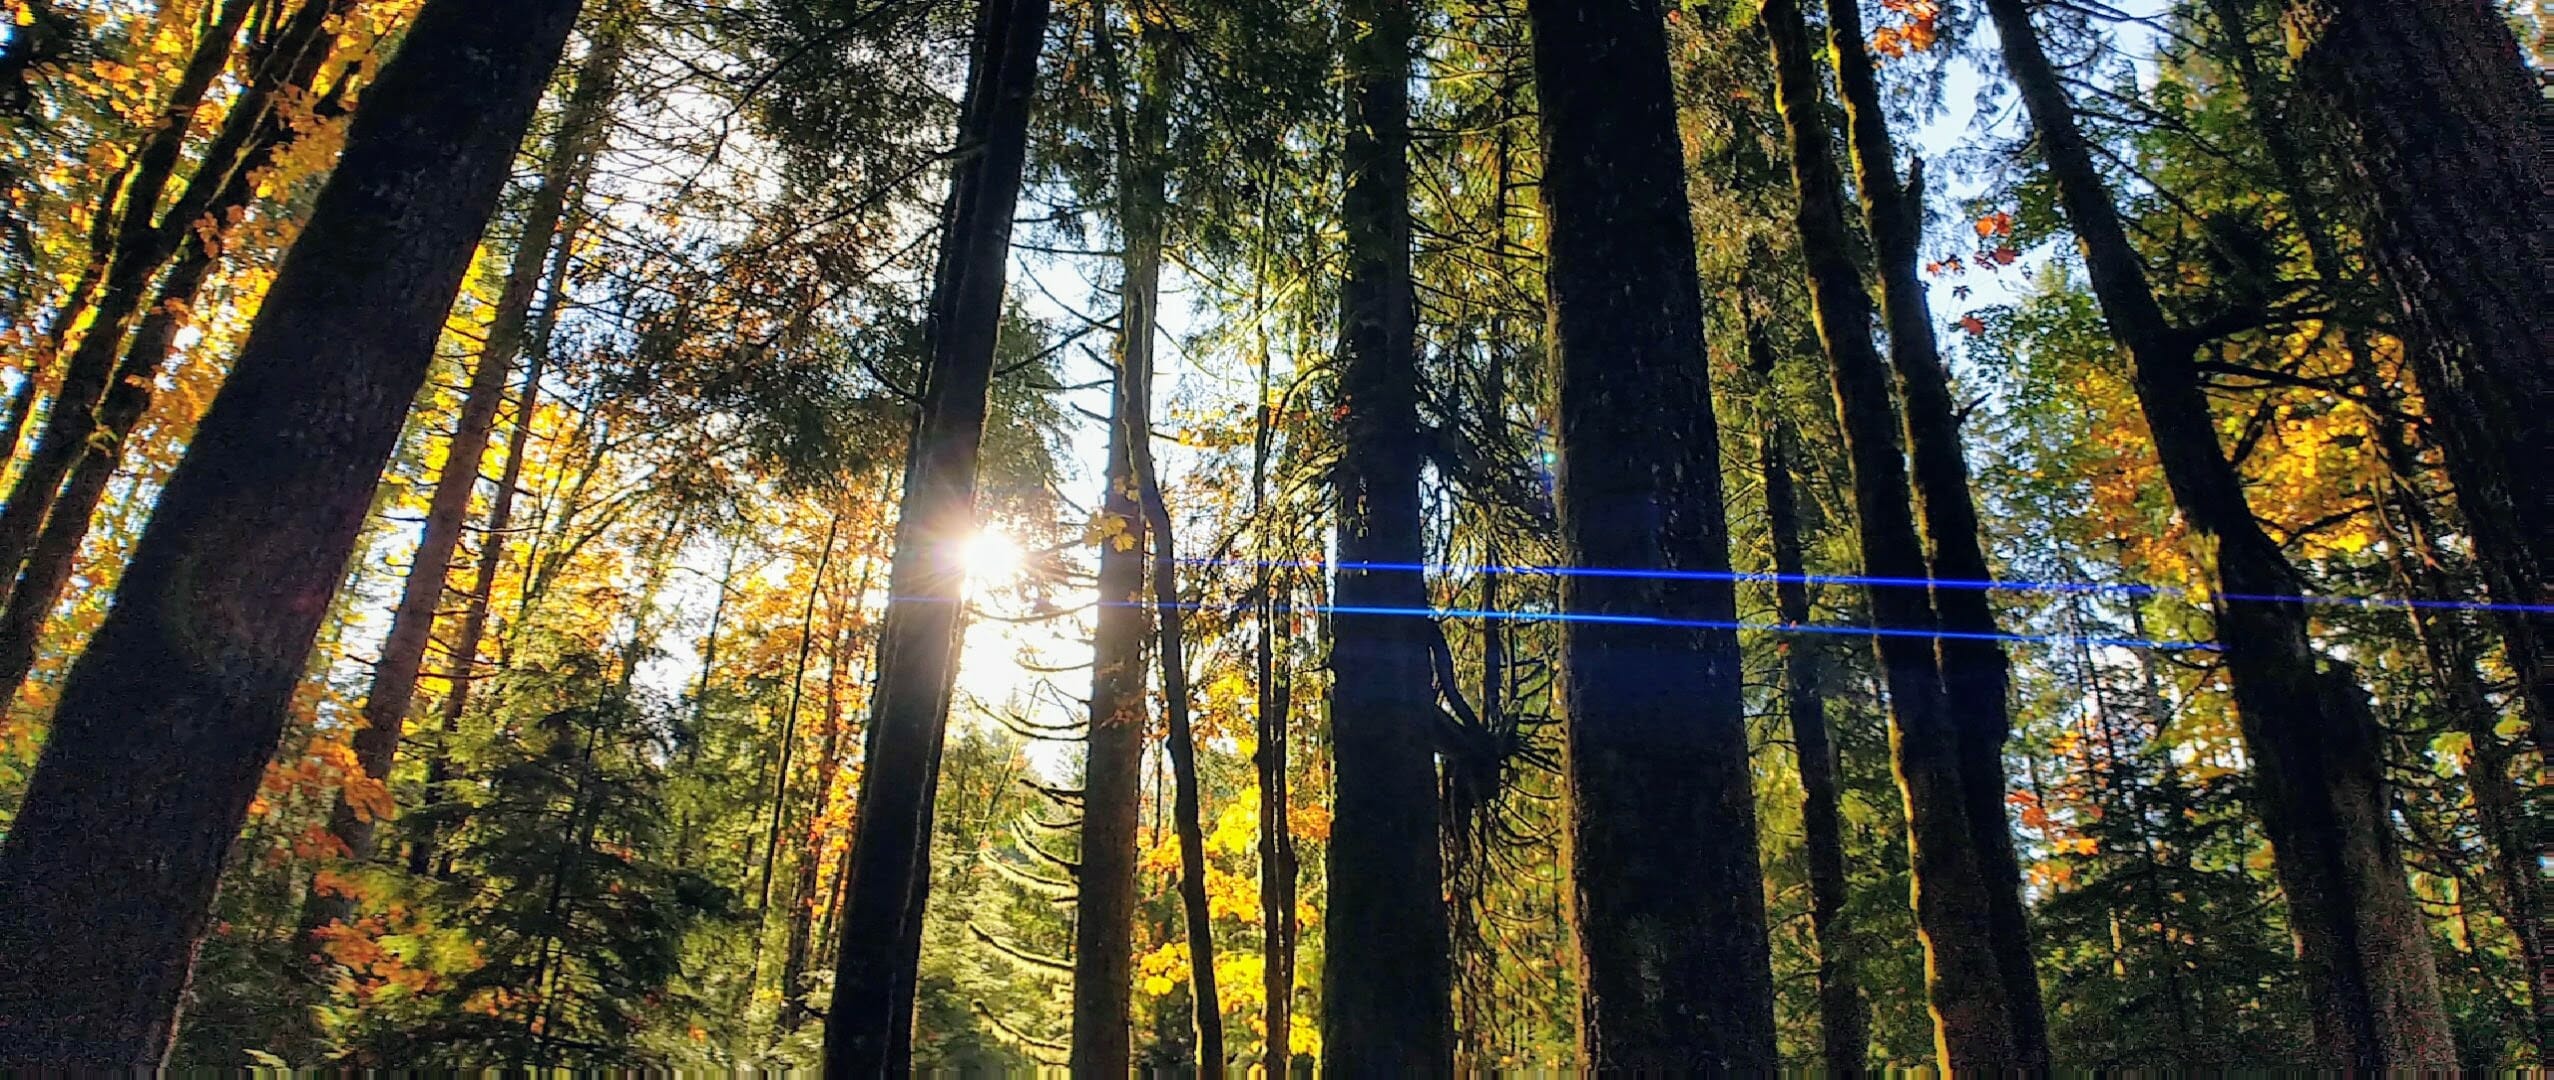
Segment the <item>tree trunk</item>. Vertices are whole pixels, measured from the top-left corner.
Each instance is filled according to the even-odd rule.
[[[1839,767],[1824,715],[1819,649],[1813,638],[1797,637],[1782,642],[1784,700],[1802,786],[1802,816],[1813,930],[1818,950],[1817,973],[1823,1068],[1839,1077],[1858,1074],[1867,1067],[1870,1044],[1870,1015],[1847,957],[1851,934],[1843,915],[1848,893],[1841,820]],[[1810,617],[1801,526],[1790,453],[1793,436],[1773,389],[1775,353],[1763,326],[1753,323],[1741,298],[1751,368],[1761,392],[1760,464],[1776,584],[1777,619],[1787,627],[1808,624]]]
[[[1112,1077],[1130,1074],[1129,1016],[1132,981],[1131,950],[1142,761],[1148,725],[1145,697],[1143,567],[1146,524],[1137,499],[1129,448],[1133,432],[1130,404],[1140,392],[1145,346],[1129,331],[1119,343],[1115,417],[1110,428],[1102,504],[1096,625],[1075,928],[1074,1011],[1070,1059],[1075,1076]],[[1122,325],[1131,330],[1154,294],[1130,260]]]
[[[2510,605],[2547,605],[2554,595],[2554,478],[2542,464],[2554,442],[2554,306],[2547,303],[2549,261],[2554,252],[2554,175],[2541,150],[2554,128],[2554,111],[2525,65],[2500,7],[2485,0],[2449,0],[2399,5],[2287,0],[2285,23],[2301,87],[2341,134],[2375,264],[2399,303],[2406,346],[2493,600]],[[2542,609],[2497,612],[2539,748],[2554,751],[2554,618]]]
[[[533,193],[479,357],[476,361],[432,492],[422,533],[373,672],[359,727],[351,740],[355,757],[369,783],[387,784],[446,593],[451,566],[463,534],[499,409],[507,395],[507,374],[523,346],[533,304],[568,203],[589,174],[621,60],[627,20],[606,17],[582,59],[538,188]],[[339,794],[328,823],[349,861],[360,864],[373,858],[378,822]],[[351,898],[314,889],[306,905],[305,927],[318,928],[352,915]]]
[[[234,369],[160,496],[105,622],[67,678],[52,730],[0,857],[0,953],[13,957],[14,976],[0,983],[0,1063],[155,1069],[167,1053],[181,996],[224,860],[283,727],[286,707],[411,401],[424,381],[441,326],[576,13],[575,0],[428,0],[354,122],[342,160],[278,273]]]
[[[1216,982],[1214,940],[1205,882],[1201,799],[1184,652],[1184,607],[1178,595],[1173,527],[1150,450],[1149,405],[1128,417],[1136,431],[1129,438],[1130,459],[1150,526],[1153,554],[1151,581],[1155,605],[1155,625],[1166,721],[1165,741],[1173,778],[1173,826],[1180,845],[1181,871],[1178,889],[1182,901],[1197,1038],[1197,1067],[1202,1075],[1222,1075],[1230,1064],[1224,1048],[1221,1002]]]
[[[1143,757],[1149,726],[1146,704],[1144,566],[1148,527],[1134,471],[1134,440],[1145,438],[1158,298],[1166,177],[1161,140],[1166,102],[1158,79],[1148,78],[1135,88],[1132,109],[1124,99],[1129,87],[1118,58],[1113,28],[1104,14],[1094,20],[1094,49],[1112,91],[1108,116],[1118,175],[1115,214],[1121,235],[1121,310],[1098,542],[1098,591],[1075,926],[1073,1017],[1069,1062],[1077,1077],[1115,1077],[1130,1074],[1131,953]],[[1159,56],[1148,49],[1137,59],[1154,75]]]
[[[1855,0],[1827,0],[1830,43],[1848,123],[1855,179],[1878,264],[1882,315],[1904,405],[1903,421],[1923,535],[1930,543],[1932,598],[1940,625],[1950,635],[1936,641],[1943,682],[1956,732],[1963,799],[1986,882],[1993,949],[2003,977],[2017,1060],[2038,1068],[2049,1061],[2046,1023],[2007,801],[2008,780],[2002,753],[2011,733],[2008,662],[1984,582],[1990,579],[1983,531],[1973,498],[1958,416],[1920,269],[1923,201],[1920,164],[1901,187],[1895,149]]]
[[[507,460],[494,492],[474,571],[474,581],[462,610],[460,626],[446,653],[448,689],[440,704],[440,731],[428,749],[427,777],[420,795],[421,808],[432,808],[443,800],[443,789],[452,779],[448,746],[467,710],[472,689],[476,685],[479,648],[485,637],[496,576],[502,569],[533,423],[539,406],[540,385],[560,312],[565,302],[566,275],[573,252],[576,223],[573,219],[562,225],[552,251],[545,289],[547,301],[526,341],[526,365],[514,410],[516,419],[508,437]],[[410,841],[408,864],[411,874],[428,874],[436,851],[435,826],[429,820],[416,823]]]
[[[845,600],[834,605],[827,663],[823,741],[820,748],[814,798],[795,874],[782,979],[782,1031],[789,1032],[817,1013],[801,1004],[802,985],[808,968],[825,837],[825,817],[831,806],[832,790],[843,763],[842,740],[844,726],[844,669],[866,580]]]
[[[1002,305],[1010,233],[1025,156],[1028,117],[1048,12],[1048,0],[983,0],[976,24],[968,86],[956,141],[966,151],[954,167],[925,335],[929,378],[908,464],[890,580],[890,603],[879,641],[871,729],[874,750],[864,770],[832,1006],[826,1022],[826,1072],[831,1077],[867,1077],[909,1070],[912,991],[928,879],[931,808],[962,628],[963,572],[959,556],[973,527],[977,464]]]
[[[1439,1075],[1453,1069],[1450,941],[1442,878],[1434,735],[1439,725],[1432,667],[1420,493],[1416,319],[1410,272],[1408,84],[1416,22],[1408,0],[1357,0],[1346,7],[1346,144],[1343,150],[1347,276],[1341,287],[1340,399],[1343,447],[1338,468],[1337,575],[1333,588],[1330,719],[1335,779],[1323,976],[1323,1043],[1327,1066],[1338,1075]]]
[[[1990,863],[1972,827],[1963,778],[1960,723],[1946,692],[1933,635],[1941,625],[1925,589],[1908,584],[1874,584],[1865,589],[1877,633],[1874,640],[1888,689],[1894,767],[1906,808],[1918,930],[1925,949],[1937,1058],[1944,1070],[2032,1068],[2038,1062],[2017,1029],[2012,991],[1996,950]],[[1849,457],[1863,573],[1882,582],[1923,582],[1930,574],[1915,519],[1886,367],[1871,338],[1872,305],[1853,262],[1839,171],[1833,156],[1805,23],[1794,0],[1767,0],[1761,14],[1775,61],[1778,101],[1789,137],[1800,235],[1810,291]]]
[[[1694,250],[1661,12],[1652,0],[1529,0],[1545,162],[1543,179],[1561,469],[1558,506],[1566,565],[1638,573],[1565,576],[1561,693],[1567,719],[1569,826],[1582,972],[1581,1064],[1594,1068],[1770,1070],[1776,1066],[1769,962],[1725,521]],[[1684,627],[1641,623],[1658,617],[1693,621]]]
[[[1255,752],[1253,761],[1261,800],[1257,849],[1260,868],[1265,1044],[1262,1069],[1264,1077],[1292,1076],[1291,1029],[1295,964],[1297,856],[1291,835],[1288,747],[1291,703],[1290,664],[1284,659],[1291,609],[1285,598],[1292,583],[1282,568],[1269,565],[1256,613]],[[1268,474],[1276,424],[1270,356],[1263,319],[1255,320],[1258,369],[1251,506],[1255,552],[1264,563],[1271,559],[1266,512]],[[1264,298],[1255,292],[1254,312],[1265,315]],[[1265,280],[1265,273],[1254,273],[1254,290]]]
[[[2023,0],[1989,0],[1988,7],[2113,336],[2129,350],[2138,397],[2174,501],[2196,533],[2213,542],[2218,634],[2254,772],[2256,796],[2287,900],[2322,1065],[2375,1069],[2447,1065],[2455,1060],[2425,925],[2407,887],[2393,827],[2377,722],[2348,664],[2319,668],[2297,572],[2252,516],[2239,476],[2221,448],[2194,364],[2198,340],[2165,320],[2056,73],[2038,40]]]

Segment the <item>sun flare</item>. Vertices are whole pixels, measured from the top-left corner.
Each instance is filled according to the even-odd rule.
[[[962,562],[969,581],[975,585],[986,586],[1007,583],[1019,577],[1025,562],[1025,553],[1016,540],[996,529],[981,529],[966,541],[962,556]]]

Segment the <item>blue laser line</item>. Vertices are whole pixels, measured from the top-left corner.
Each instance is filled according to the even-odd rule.
[[[1405,617],[1486,619],[1530,623],[1575,623],[1694,630],[1763,631],[1780,634],[1930,638],[1941,638],[2041,645],[2087,645],[2183,652],[2215,652],[2222,648],[2213,642],[2182,642],[2112,637],[1945,631],[1838,624],[1796,623],[1690,619],[1636,614],[1551,612],[1498,609],[1336,605],[1300,605],[1293,610],[1335,614]],[[1159,605],[1146,601],[1099,601],[1101,607],[1155,608]],[[1175,606],[1183,610],[1198,610],[1208,605],[1184,602]]]
[[[1685,571],[1660,569],[1365,562],[1335,564],[1336,569],[1388,572],[1453,573],[1489,573],[1524,576],[1821,584],[1876,588],[1949,588],[1980,591],[2008,591],[2058,594],[2087,593],[2134,596],[2188,595],[2190,590],[2176,586],[2133,583],[2045,582],[2009,580],[1942,579],[1857,575],[1789,574],[1743,571]],[[2388,609],[2454,610],[2554,615],[2554,604],[2530,604],[2417,598],[2219,593],[2216,598],[2233,602],[2284,603]],[[1335,565],[1306,560],[1251,560],[1196,557],[1180,560],[1193,565],[1230,565],[1282,569],[1331,569]]]

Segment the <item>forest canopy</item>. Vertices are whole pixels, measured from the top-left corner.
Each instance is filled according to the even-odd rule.
[[[1396,1075],[1502,1070],[2514,1069],[2554,1064],[2554,809],[2543,774],[2554,739],[2554,171],[2554,25],[2499,0],[812,0],[7,0],[0,9],[0,1023],[0,1068],[405,1067]]]

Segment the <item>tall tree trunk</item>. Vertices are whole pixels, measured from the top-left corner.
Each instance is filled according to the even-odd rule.
[[[1297,857],[1291,834],[1288,748],[1291,702],[1290,664],[1284,659],[1291,609],[1285,598],[1292,582],[1282,567],[1263,565],[1267,576],[1257,603],[1254,690],[1256,748],[1253,761],[1261,800],[1257,848],[1260,870],[1265,1045],[1262,1070],[1265,1077],[1292,1076],[1291,1030],[1295,965]],[[1276,436],[1271,359],[1265,332],[1266,307],[1259,291],[1266,279],[1264,259],[1253,276],[1255,344],[1258,366],[1251,504],[1254,552],[1264,565],[1272,561],[1267,512],[1268,473]]]
[[[1925,589],[1902,583],[1866,587],[1891,714],[1893,763],[1907,814],[1917,925],[1926,955],[1937,1059],[1944,1070],[2029,1068],[2039,1063],[2018,1031],[2011,989],[1996,951],[1990,864],[1971,825],[1963,776],[1959,720],[1946,691],[1933,635],[1941,623]],[[1889,372],[1871,337],[1872,306],[1853,261],[1839,171],[1832,151],[1806,25],[1795,0],[1766,0],[1761,16],[1774,56],[1779,105],[1788,133],[1797,199],[1796,219],[1815,313],[1851,467],[1864,574],[1883,582],[1923,582],[1930,573],[1916,523],[1889,385]]]
[[[820,750],[814,797],[795,873],[781,986],[783,1032],[793,1031],[814,1013],[799,1000],[811,950],[813,924],[826,837],[825,817],[832,804],[832,790],[843,764],[845,662],[849,654],[862,597],[867,585],[865,577],[847,598],[833,605],[825,688],[824,734]],[[870,562],[863,558],[864,572]]]
[[[469,593],[462,609],[459,627],[446,652],[448,690],[441,701],[438,738],[428,748],[427,772],[420,798],[422,808],[432,808],[443,800],[445,786],[452,780],[449,745],[468,709],[471,692],[478,679],[478,653],[486,633],[496,578],[502,569],[532,429],[539,405],[541,382],[565,296],[566,276],[573,253],[576,222],[572,219],[562,225],[552,251],[544,291],[548,299],[526,340],[526,364],[514,407],[515,420],[508,437],[507,458],[494,492]],[[428,817],[414,825],[407,859],[411,874],[426,875],[437,849],[435,824]]]
[[[1784,700],[1802,786],[1802,816],[1813,929],[1818,951],[1817,974],[1823,1068],[1838,1076],[1856,1075],[1866,1068],[1870,1046],[1870,1015],[1847,957],[1851,935],[1843,914],[1847,896],[1838,763],[1825,718],[1819,651],[1813,638],[1794,638],[1782,644]],[[1760,463],[1776,584],[1777,619],[1786,626],[1806,625],[1811,619],[1800,518],[1789,448],[1794,437],[1773,389],[1775,353],[1765,327],[1754,322],[1743,296],[1740,301],[1752,369],[1761,393]]]
[[[1093,47],[1112,92],[1108,120],[1116,162],[1115,213],[1121,237],[1120,315],[1098,542],[1098,589],[1075,927],[1073,1018],[1069,1062],[1077,1077],[1117,1077],[1130,1073],[1131,956],[1143,756],[1149,727],[1145,694],[1145,556],[1148,527],[1134,470],[1134,443],[1146,435],[1159,281],[1167,163],[1161,159],[1166,87],[1150,76],[1131,88],[1118,56],[1113,27],[1103,8],[1094,21]],[[1139,39],[1137,63],[1153,77],[1162,58]]]
[[[533,193],[481,351],[476,360],[429,503],[424,526],[373,673],[352,749],[368,783],[387,783],[446,594],[452,562],[470,518],[470,509],[513,362],[522,349],[549,253],[572,195],[581,189],[589,173],[617,78],[628,24],[626,18],[605,17],[579,67],[538,187]],[[373,858],[378,822],[339,794],[328,825],[350,861],[361,864]],[[352,914],[351,898],[314,889],[306,905],[305,927],[317,928]]]
[[[1920,269],[1924,194],[1920,163],[1901,187],[1896,156],[1856,0],[1827,0],[1829,39],[1847,119],[1855,182],[1876,256],[1883,323],[1902,394],[1904,427],[1923,533],[1929,542],[1933,605],[1945,635],[1936,643],[1957,742],[1963,800],[1986,882],[1994,954],[2002,973],[2017,1061],[2036,1067],[2049,1061],[2046,1021],[2021,889],[2021,869],[2007,809],[2008,781],[2003,754],[2011,732],[2008,663],[1987,591],[1978,584],[1990,579],[1983,531],[1973,498],[1958,416]]]
[[[1564,557],[1569,566],[1638,573],[1564,577],[1561,695],[1566,710],[1570,836],[1582,972],[1581,1060],[1594,1068],[1771,1070],[1775,1065],[1771,978],[1743,704],[1718,448],[1702,332],[1699,285],[1661,11],[1653,0],[1528,0],[1545,160],[1542,188],[1549,239],[1547,278],[1558,389],[1559,505]],[[1691,629],[1641,624],[1662,616],[1705,624]]]
[[[840,516],[832,516],[819,558],[815,566],[802,613],[800,641],[792,677],[790,694],[778,747],[778,761],[773,784],[769,831],[766,835],[758,905],[758,919],[768,910],[782,831],[786,815],[789,780],[796,739],[797,721],[814,634],[813,617],[838,537]]]
[[[2554,621],[2544,609],[2554,595],[2554,477],[2542,466],[2546,447],[2554,445],[2554,305],[2547,304],[2549,260],[2554,260],[2554,171],[2542,151],[2554,131],[2554,109],[2523,62],[2501,7],[2486,0],[2446,0],[2404,5],[2285,0],[2285,25],[2302,89],[2341,133],[2375,264],[2400,306],[2405,344],[2492,598],[2508,605],[2541,605],[2535,612],[2497,612],[2539,747],[2554,754]]]
[[[577,11],[576,0],[428,0],[353,123],[342,160],[277,274],[235,368],[159,498],[107,618],[70,674],[19,816],[0,851],[0,953],[13,957],[13,976],[0,983],[0,1063],[155,1069],[164,1057],[220,870],[284,724],[286,706],[411,401],[424,381],[440,328]]]
[[[2533,849],[2506,766],[2510,760],[2472,660],[2436,624],[2455,621],[2433,608],[2406,612],[2439,689],[2473,741],[2466,774],[2513,930],[2520,940],[2540,1054],[2554,1047],[2554,1011],[2544,1004],[2554,991],[2545,981],[2538,877]],[[2280,110],[2283,90],[2261,64],[2244,0],[2212,0],[2209,5],[2314,272],[2329,294],[2339,296],[2350,290],[2350,275],[2321,201],[2308,180],[2309,152]],[[2391,475],[2379,477],[2371,494],[2381,518],[2420,556],[2414,560],[2398,544],[2388,557],[2408,595],[2434,597],[2456,595],[2441,574],[2430,543],[2437,530],[2418,479],[2425,471],[2407,425],[2388,407],[2400,396],[2379,369],[2365,332],[2346,326],[2340,330],[2353,361],[2353,373],[2371,403],[2380,455]],[[2545,658],[2537,652],[2543,637],[2520,613],[2496,612],[2512,667],[2522,674],[2522,699],[2540,736],[2545,730],[2541,681]],[[2424,406],[2443,421],[2432,429],[2442,431],[2460,421],[2445,414],[2478,407],[2453,398]],[[2516,594],[2487,567],[2485,584],[2491,595],[2526,602],[2543,600],[2541,579],[2535,596]],[[2486,561],[2511,553],[2487,551],[2486,523],[2468,534]],[[2438,344],[2414,338],[2406,351],[2438,359]],[[2461,507],[2467,515],[2499,513],[2460,492]],[[2438,386],[2437,371],[2415,360],[2414,371],[2426,386]],[[2449,446],[2450,456],[2474,449]],[[2450,483],[2459,483],[2452,459]],[[2539,672],[2533,687],[2528,672]]]
[[[1116,1078],[1132,1071],[1128,1028],[1132,981],[1131,950],[1142,761],[1148,726],[1144,674],[1145,615],[1142,597],[1146,527],[1132,476],[1130,402],[1138,394],[1143,346],[1132,333],[1138,308],[1148,305],[1153,290],[1135,275],[1131,260],[1118,357],[1115,415],[1110,428],[1102,505],[1096,622],[1075,931],[1071,1066],[1076,1076]]]
[[[922,410],[912,441],[890,578],[890,603],[879,641],[871,729],[873,751],[864,770],[832,1006],[826,1022],[826,1071],[830,1077],[867,1077],[909,1070],[912,989],[928,883],[931,810],[962,625],[963,547],[973,528],[977,465],[1002,306],[1010,233],[1025,158],[1028,117],[1048,12],[1048,0],[983,0],[975,26],[973,54],[956,144],[966,151],[954,167],[925,336],[929,366]]]
[[[229,222],[252,200],[260,173],[300,134],[294,118],[258,102],[272,101],[278,93],[272,86],[251,91],[232,113],[217,143],[238,146],[237,163],[223,174],[197,219],[219,223],[218,230],[188,229],[97,405],[91,434],[80,444],[71,469],[57,493],[0,613],[0,701],[12,700],[34,666],[44,631],[75,570],[76,558],[133,434],[154,400],[156,381],[190,319],[192,303],[219,263]],[[298,93],[310,93],[331,53],[325,42],[301,41],[287,68],[263,68],[257,78]],[[345,79],[319,98],[315,112],[324,115],[340,109]]]
[[[1333,588],[1330,722],[1335,778],[1323,984],[1323,1043],[1328,1067],[1342,1075],[1434,1075],[1453,1069],[1449,931],[1444,899],[1433,734],[1439,727],[1430,654],[1420,490],[1416,317],[1410,274],[1408,87],[1416,18],[1407,0],[1355,0],[1346,7],[1346,142],[1343,152],[1347,276],[1341,287],[1343,447],[1338,468],[1337,575]]]
[[[2198,339],[2166,320],[2075,119],[2071,103],[2029,20],[2025,0],[1989,0],[1989,10],[2110,328],[2132,357],[2134,385],[2174,501],[2197,533],[2214,543],[2217,631],[2254,771],[2256,793],[2302,966],[2319,1056],[2327,1066],[2367,1068],[2442,1066],[2454,1060],[2425,923],[2409,892],[2393,827],[2378,724],[2348,664],[2321,667],[2310,641],[2301,577],[2254,520],[2238,473],[2221,448],[2195,366]]]
[[[1197,1067],[1202,1075],[1221,1075],[1230,1065],[1224,1046],[1221,1000],[1217,989],[1211,915],[1206,892],[1200,780],[1198,776],[1184,648],[1184,606],[1179,599],[1173,526],[1150,450],[1149,404],[1127,418],[1137,431],[1128,440],[1133,469],[1150,528],[1153,551],[1151,581],[1155,607],[1156,651],[1160,667],[1166,722],[1165,741],[1173,779],[1173,824],[1180,847],[1181,873],[1178,888],[1182,903],[1197,1037]]]

